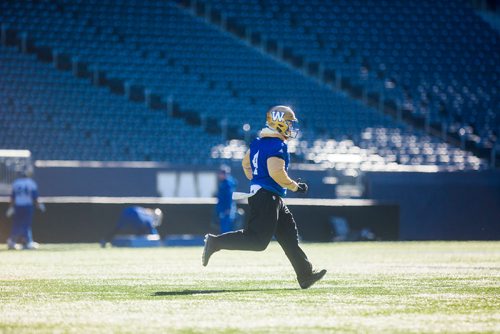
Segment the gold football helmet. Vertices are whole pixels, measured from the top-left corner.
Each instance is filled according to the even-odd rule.
[[[294,127],[294,123],[298,122],[294,112],[290,107],[286,106],[278,105],[280,106],[275,106],[268,110],[266,117],[266,126],[276,131],[287,139],[292,138],[296,138],[298,132],[298,128]]]

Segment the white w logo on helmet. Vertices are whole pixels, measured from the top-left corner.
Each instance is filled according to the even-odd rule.
[[[275,121],[283,122],[284,120],[284,112],[278,111],[272,111],[272,120]]]

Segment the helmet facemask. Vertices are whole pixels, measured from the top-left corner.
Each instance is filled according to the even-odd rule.
[[[297,124],[298,124],[298,121],[289,120],[285,122],[287,125],[287,129],[284,134],[287,138],[291,138],[293,139],[297,138],[298,135],[300,130]]]

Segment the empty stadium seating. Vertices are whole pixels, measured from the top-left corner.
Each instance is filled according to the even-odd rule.
[[[21,149],[30,148],[36,159],[63,160],[141,161],[145,160],[168,161],[175,161],[179,163],[191,163],[202,160],[204,163],[210,152],[204,153],[202,145],[215,145],[219,140],[197,127],[188,126],[180,120],[167,117],[161,112],[149,110],[145,106],[129,102],[121,96],[115,96],[104,90],[90,85],[87,80],[77,79],[72,74],[59,72],[50,65],[38,62],[33,55],[21,55],[15,49],[2,47],[0,51],[0,71],[2,78],[0,82],[0,146],[4,148]]]
[[[161,1],[64,0],[60,1],[8,1],[0,3],[0,22],[16,36],[14,44],[22,44],[19,40],[29,41],[38,56],[19,53],[19,47],[2,47],[2,101],[3,134],[0,145],[9,148],[30,148],[38,159],[119,160],[153,160],[186,163],[209,163],[233,154],[210,156],[211,149],[222,143],[221,136],[209,134],[230,131],[230,136],[243,137],[241,126],[247,122],[254,133],[263,126],[264,113],[271,104],[291,104],[298,113],[304,133],[296,153],[306,161],[329,161],[330,146],[317,143],[347,142],[355,150],[368,148],[388,163],[415,165],[441,165],[476,169],[485,166],[479,159],[410,127],[324,84],[199,17],[177,3]],[[339,8],[328,2],[284,2],[280,4],[252,1],[225,0],[211,3],[212,8],[236,18],[265,36],[301,52],[309,62],[319,62],[326,68],[332,67],[355,82],[360,62],[378,52],[378,43],[365,49],[374,51],[363,56],[357,51],[361,42],[368,43],[371,37],[359,42],[356,38],[359,27],[349,23],[352,6],[342,1]],[[147,91],[158,95],[164,104],[172,100],[179,109],[178,114],[196,126],[187,125],[184,120],[173,118],[161,107],[155,110],[113,94],[109,90],[125,91],[132,86],[139,87],[139,101],[143,101]],[[58,56],[68,58],[71,65],[85,64],[87,74],[57,71],[49,64],[41,64],[38,59],[48,59],[64,70],[58,62]],[[370,69],[365,79],[377,90],[383,85]],[[379,59],[390,57],[389,48],[382,50]],[[339,28],[339,16],[347,24]],[[398,83],[412,78],[393,78]],[[484,86],[482,91],[485,95],[492,93]],[[39,54],[48,48],[49,56]],[[327,154],[316,154],[322,147]],[[385,93],[397,98],[399,93]],[[361,30],[370,31],[368,25]]]
[[[278,42],[282,49],[289,49],[304,59],[306,63],[319,63],[324,70],[331,70],[339,77],[346,77],[354,85],[392,100],[401,108],[406,108],[418,117],[428,117],[430,123],[441,123],[450,131],[456,133],[462,128],[471,129],[465,135],[480,145],[489,146],[498,134],[500,119],[498,108],[500,104],[500,68],[499,35],[474,12],[464,1],[406,1],[402,2],[366,1],[280,0],[276,1],[258,0],[243,1],[235,0],[201,0],[197,1],[180,1],[185,4],[205,4],[205,12],[216,11],[223,17],[245,27],[248,35],[255,33],[263,36],[261,41],[273,40]]]

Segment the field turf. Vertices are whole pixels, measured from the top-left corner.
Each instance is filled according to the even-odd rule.
[[[99,248],[97,244],[57,245],[42,245],[39,251],[6,251],[5,245],[0,245],[0,333],[36,333],[40,332],[75,333],[144,333],[231,333],[235,332],[256,333],[343,333],[371,332],[378,333],[457,333],[500,332],[500,242],[403,242],[399,243],[363,243],[303,244],[303,248],[317,267],[329,269],[326,278],[307,290],[300,290],[288,261],[277,244],[272,243],[266,251],[260,253],[223,251],[215,254],[206,268],[201,266],[201,247],[148,249]]]

